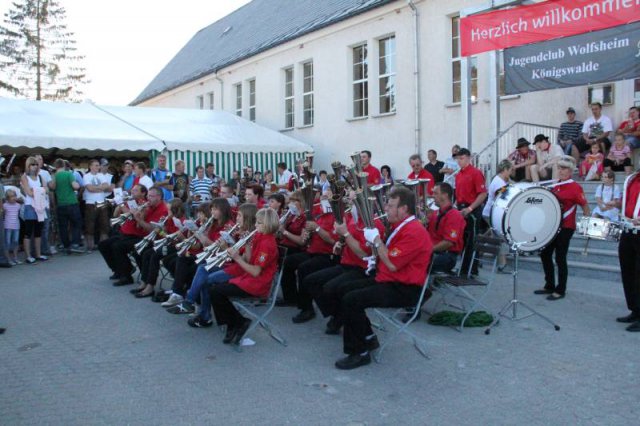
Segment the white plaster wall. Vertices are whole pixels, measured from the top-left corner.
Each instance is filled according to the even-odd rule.
[[[347,161],[354,150],[368,149],[373,152],[373,165],[389,164],[397,177],[408,174],[407,158],[415,151],[415,124],[413,62],[413,20],[410,10],[404,1],[399,1],[300,38],[222,70],[217,76],[206,77],[144,102],[142,106],[197,108],[197,96],[205,95],[205,108],[208,108],[207,92],[214,92],[215,108],[235,112],[234,84],[243,83],[243,117],[248,117],[248,80],[256,78],[257,123],[278,130],[286,131],[289,135],[312,145],[316,151],[315,169],[329,169],[332,160]],[[417,3],[420,12],[422,134],[420,148],[425,158],[427,149],[437,149],[440,158],[446,157],[454,142],[464,145],[461,107],[451,103],[450,19],[462,9],[482,2],[466,0],[425,0]],[[501,102],[501,122],[504,129],[516,120],[549,125],[559,125],[565,118],[566,107],[573,106],[578,112],[578,118],[583,120],[588,116],[587,87],[524,94]],[[389,34],[396,35],[397,85],[397,114],[378,117],[377,40]],[[351,84],[351,46],[367,41],[369,48],[369,118],[352,121]],[[478,56],[479,77],[478,101],[473,104],[473,146],[476,151],[491,140],[491,103],[489,99],[489,53]],[[309,127],[302,127],[302,63],[313,59],[314,71],[315,123]],[[284,68],[294,66],[296,99],[296,128],[284,130]],[[622,120],[629,106],[633,104],[633,81],[616,82],[614,105],[603,109],[617,124]]]

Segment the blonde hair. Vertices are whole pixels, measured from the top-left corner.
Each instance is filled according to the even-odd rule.
[[[264,234],[273,234],[278,230],[279,226],[279,218],[277,213],[272,209],[267,207],[259,210],[256,214],[256,221],[262,221],[264,232]]]
[[[560,167],[564,168],[575,169],[576,165],[576,161],[573,157],[568,155],[563,155],[557,163],[557,166]]]

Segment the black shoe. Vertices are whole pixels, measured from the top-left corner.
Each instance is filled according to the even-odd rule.
[[[153,290],[149,291],[151,292],[145,293],[143,289],[142,291],[137,292],[135,295],[136,298],[143,298],[152,297],[154,294]]]
[[[115,273],[114,273],[108,278],[111,280],[119,280],[121,278],[119,274]]]
[[[304,310],[300,311],[297,315],[292,318],[293,323],[297,324],[307,322],[315,318],[316,316],[315,312],[312,308],[311,310]]]
[[[237,327],[235,335],[232,340],[232,343],[237,346],[241,344],[245,334],[250,326],[252,321],[249,319],[245,318],[243,323],[238,327]]]
[[[285,300],[286,299],[277,299],[275,305],[275,306],[280,307],[296,307],[297,305],[297,303]]]
[[[170,296],[170,294],[166,293],[163,291],[157,291],[152,298],[152,301],[156,303],[162,303],[168,300]]]
[[[552,301],[558,300],[563,298],[566,296],[563,294],[555,293],[555,292],[551,294],[545,299]]]
[[[212,326],[213,322],[212,320],[205,320],[200,317],[201,316],[197,316],[188,320],[188,325],[195,328],[207,328]]]
[[[616,318],[616,321],[622,323],[632,323],[640,320],[640,315],[634,312],[633,312],[628,315],[623,317]]]
[[[363,355],[355,354],[357,355],[350,355],[335,362],[335,367],[342,370],[349,370],[357,368],[371,363],[371,357],[368,352]]]
[[[135,295],[139,293],[144,290],[144,289],[147,286],[140,288],[136,288],[129,290],[130,293],[134,295]]]
[[[627,327],[626,330],[630,332],[640,332],[640,321],[636,321]]]
[[[9,263],[0,263],[0,268],[10,268],[13,266]]]
[[[543,289],[539,289],[534,291],[534,294],[539,295],[548,295],[553,293],[554,291],[554,289],[550,289],[544,288]]]
[[[112,285],[116,287],[120,286],[124,286],[134,284],[134,281],[132,277],[130,276],[126,276],[121,278]]]
[[[379,349],[380,345],[379,341],[376,335],[373,335],[373,337],[369,339],[366,339],[366,343],[368,352],[371,352],[376,350]]]
[[[225,335],[223,339],[223,343],[226,344],[230,344],[234,339],[236,335],[237,331],[237,329],[227,325],[227,327]]]
[[[338,335],[340,332],[341,327],[342,329],[342,325],[335,317],[331,317],[329,321],[327,323],[325,331],[325,334],[332,335]]]

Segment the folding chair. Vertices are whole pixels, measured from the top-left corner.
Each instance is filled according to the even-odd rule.
[[[138,260],[131,251],[127,253],[130,262],[134,269],[131,274],[132,276],[137,270],[137,275],[135,279],[135,283],[140,283],[141,277],[141,271],[138,265]]]
[[[284,247],[278,246],[280,260],[277,271],[273,278],[271,288],[266,302],[261,298],[236,298],[232,300],[235,307],[243,314],[251,318],[252,323],[243,337],[246,338],[251,334],[258,325],[267,331],[272,338],[286,347],[288,343],[275,326],[266,319],[274,309],[277,297],[280,287],[283,270],[283,260],[286,255],[287,249]],[[241,352],[241,344],[237,349]],[[258,308],[263,311],[261,313],[255,308]]]
[[[498,257],[503,239],[485,235],[476,235],[471,261],[483,262],[487,261],[492,264],[488,279],[482,280],[471,276],[471,267],[466,275],[461,275],[460,269],[456,275],[442,276],[434,276],[434,290],[441,295],[442,298],[440,302],[457,309],[465,313],[460,325],[457,329],[462,332],[465,322],[470,314],[480,307],[496,316],[483,302],[493,283],[497,272]],[[461,301],[461,305],[456,305],[447,301],[448,296],[453,296]],[[481,289],[475,297],[470,290],[472,288]]]
[[[160,290],[163,290],[163,282],[166,280],[170,281],[173,279],[172,278],[168,269],[167,269],[161,261],[159,270],[160,278],[158,284]]]
[[[374,308],[374,312],[378,317],[381,322],[372,325],[381,330],[386,331],[384,324],[387,323],[394,327],[394,329],[385,340],[381,346],[373,355],[376,362],[380,362],[382,352],[389,344],[403,333],[409,336],[412,340],[414,346],[425,358],[429,358],[425,348],[426,344],[424,339],[414,334],[409,328],[419,315],[429,284],[433,262],[433,256],[432,256],[424,283],[415,307],[404,307],[393,310],[390,314],[385,314],[381,308]]]

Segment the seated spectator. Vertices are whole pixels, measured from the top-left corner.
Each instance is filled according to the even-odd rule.
[[[590,146],[597,142],[601,147],[601,151],[604,153],[608,152],[611,145],[609,138],[611,131],[613,130],[610,118],[602,114],[602,103],[596,102],[591,104],[592,116],[590,117],[584,122],[582,131],[583,137],[575,146],[581,154],[590,150]]]
[[[631,150],[632,149],[640,148],[640,107],[634,106],[629,109],[629,118],[625,121],[620,124],[618,131],[622,132],[626,141],[630,146]]]
[[[579,172],[580,176],[584,178],[585,181],[599,180],[603,170],[603,165],[604,157],[600,150],[600,144],[593,144],[591,147],[591,152],[585,156],[585,159],[581,162]]]
[[[511,173],[511,177],[516,183],[524,180],[531,181],[531,176],[530,167],[536,163],[536,152],[529,148],[530,143],[524,138],[519,138],[517,143],[516,150],[511,153],[508,157],[508,159],[512,164]]]
[[[382,184],[390,183],[393,184],[393,179],[391,171],[390,166],[387,165],[383,165],[380,169],[381,176],[380,181],[381,185]]]
[[[557,162],[563,157],[563,152],[560,146],[551,144],[548,137],[542,134],[537,134],[534,140],[534,144],[536,147],[536,164],[530,166],[531,176],[533,182],[539,182],[540,178],[547,179],[557,179],[558,173]]]
[[[619,218],[619,209],[621,205],[621,200],[622,196],[619,187],[614,184],[615,180],[615,173],[611,171],[605,171],[602,177],[603,182],[596,190],[595,197],[597,204],[593,212],[593,217],[600,218],[605,218],[616,222]]]
[[[583,122],[576,120],[576,113],[573,107],[569,107],[566,112],[568,120],[561,124],[558,136],[558,144],[562,147],[565,154],[569,155],[573,155],[574,151],[578,156],[578,158],[574,157],[578,163],[579,160],[579,153],[577,149],[573,149],[574,144],[582,138],[582,132]]]
[[[627,175],[631,174],[633,170],[632,167],[632,160],[631,158],[632,154],[630,146],[626,141],[623,132],[616,132],[614,144],[611,148],[608,156],[604,161],[604,167],[605,171],[625,171]]]

